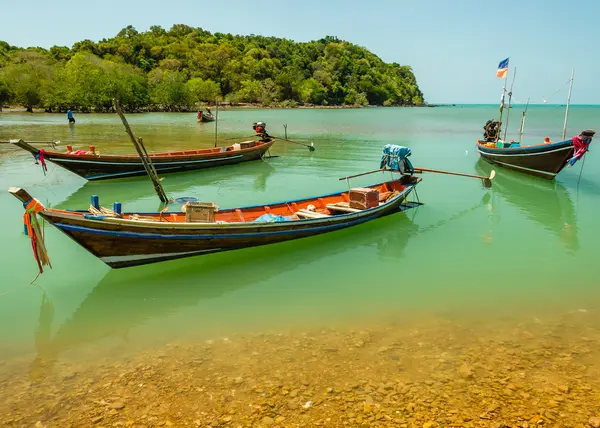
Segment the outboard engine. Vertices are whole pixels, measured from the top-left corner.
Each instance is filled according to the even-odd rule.
[[[264,132],[266,132],[266,123],[262,122],[254,122],[253,125],[253,129],[258,133],[256,134],[261,134]]]
[[[488,142],[492,142],[497,141],[500,135],[501,127],[501,122],[496,120],[488,120],[483,127],[484,131],[483,136],[484,136],[484,140]]]
[[[254,122],[253,124],[253,128],[257,135],[259,135],[264,139],[269,138],[269,136],[266,130],[266,123],[262,122]]]

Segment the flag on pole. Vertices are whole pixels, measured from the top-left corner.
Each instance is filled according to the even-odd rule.
[[[499,63],[497,73],[497,77],[499,78],[503,78],[507,75],[509,62],[509,58],[506,58]]]

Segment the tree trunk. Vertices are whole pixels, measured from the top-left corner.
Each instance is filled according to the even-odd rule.
[[[33,113],[33,111],[32,106],[27,106],[26,112]]]

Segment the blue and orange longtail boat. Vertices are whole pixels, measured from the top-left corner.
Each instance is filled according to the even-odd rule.
[[[146,264],[186,257],[263,245],[307,237],[358,225],[397,212],[408,196],[422,178],[404,175],[398,179],[369,186],[368,190],[374,190],[379,199],[376,206],[364,209],[351,208],[349,191],[318,196],[311,198],[222,210],[210,206],[204,207],[209,214],[201,221],[191,221],[187,211],[194,205],[187,206],[186,212],[122,213],[100,209],[96,212],[63,210],[44,207],[37,201],[39,215],[112,268],[119,268]],[[34,200],[24,189],[10,188],[9,192],[28,206]]]

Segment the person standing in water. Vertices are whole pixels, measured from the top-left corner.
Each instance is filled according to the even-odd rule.
[[[67,115],[69,123],[75,123],[75,118],[74,120],[73,114],[71,108],[69,108],[68,112],[67,110]]]

